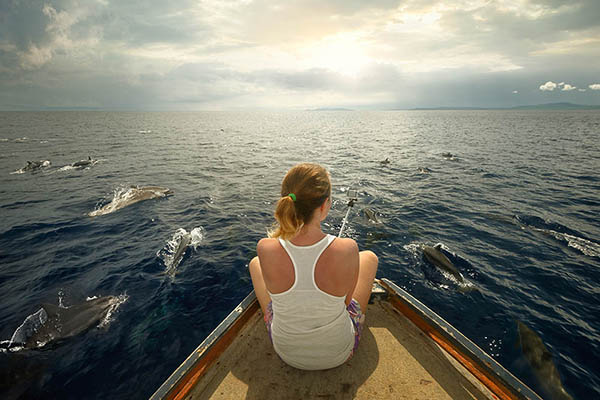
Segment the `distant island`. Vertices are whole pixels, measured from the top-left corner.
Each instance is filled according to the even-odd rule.
[[[306,111],[354,111],[354,110],[346,108],[318,108],[314,109],[309,109]]]
[[[600,105],[583,105],[563,102],[561,103],[552,103],[532,105],[527,105],[511,107],[444,107],[422,108],[414,108],[410,110],[595,110],[600,109]]]
[[[470,107],[450,106],[428,107],[421,107],[409,109],[389,109],[392,111],[407,111],[438,110],[600,110],[600,105],[586,105],[563,102],[551,103],[531,105],[525,105],[510,107]],[[321,108],[307,109],[304,111],[310,111],[314,112],[321,111],[356,111],[352,109],[339,107],[323,107]]]

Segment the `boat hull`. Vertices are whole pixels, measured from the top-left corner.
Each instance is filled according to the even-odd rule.
[[[431,398],[530,399],[537,400],[541,398],[451,325],[408,293],[387,279],[377,280],[372,295],[372,302],[367,311],[367,322],[360,345],[354,357],[339,367],[324,371],[302,371],[288,366],[277,357],[268,338],[254,292],[250,293],[174,372],[153,395],[150,399],[224,398],[397,398],[399,392],[408,397]]]

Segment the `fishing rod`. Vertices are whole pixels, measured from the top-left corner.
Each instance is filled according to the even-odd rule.
[[[342,225],[339,232],[338,237],[341,237],[344,228],[348,220],[350,210],[358,199],[358,195],[357,191],[353,190],[348,190],[347,195],[348,193],[349,200],[347,205],[348,207],[347,211],[343,220]]]

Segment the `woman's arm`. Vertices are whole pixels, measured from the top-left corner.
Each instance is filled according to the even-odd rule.
[[[344,247],[345,260],[344,264],[348,267],[348,275],[350,278],[348,281],[349,286],[348,286],[346,299],[344,304],[349,305],[352,299],[352,294],[353,294],[358,281],[359,267],[359,254],[358,247],[356,243],[353,239],[346,238],[343,239],[345,248]]]

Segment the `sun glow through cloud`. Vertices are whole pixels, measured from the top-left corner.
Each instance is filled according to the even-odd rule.
[[[327,69],[341,74],[348,77],[355,78],[366,65],[373,61],[368,56],[364,45],[360,44],[360,39],[350,34],[341,34],[328,37],[310,46],[305,48],[301,51],[302,57],[306,60],[304,64],[308,67]]]
[[[135,2],[45,0],[41,2],[10,2],[0,13],[0,82],[0,109],[35,109],[47,106],[158,109],[297,108],[341,105],[348,108],[405,108],[444,105],[481,106],[510,106],[523,103],[540,104],[551,98],[585,104],[600,104],[597,80],[600,60],[600,22],[590,16],[600,13],[600,1],[576,0],[569,2],[530,0],[508,0],[500,2],[485,0],[385,0],[369,1],[347,0],[298,0],[282,2],[271,0],[207,0],[203,1],[175,0],[168,2],[150,0],[142,6]],[[518,94],[505,88],[518,88]]]

